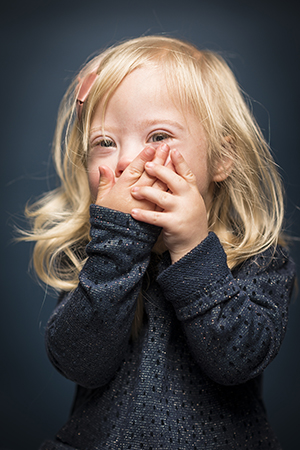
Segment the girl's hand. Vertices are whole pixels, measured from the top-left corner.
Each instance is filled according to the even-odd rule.
[[[161,181],[154,176],[145,171],[145,163],[151,161],[156,164],[164,165],[169,154],[169,145],[163,144],[156,149],[147,145],[127,167],[118,179],[116,179],[113,170],[107,166],[99,166],[100,179],[97,196],[95,204],[126,213],[130,213],[133,208],[141,208],[144,210],[155,210],[157,205],[146,199],[139,200],[133,197],[131,193],[132,188],[140,186],[144,186],[151,187],[157,190],[168,190],[167,186]]]
[[[190,251],[207,237],[208,233],[207,216],[206,206],[196,184],[196,178],[188,166],[181,154],[176,150],[171,150],[171,162],[166,167],[160,164],[150,163],[146,163],[145,167],[148,174],[155,177],[167,186],[169,191],[154,189],[150,186],[134,186],[131,191],[133,196],[138,200],[142,201],[146,201],[159,207],[150,209],[139,208],[134,208],[131,212],[132,217],[141,221],[159,226],[163,228],[163,234],[164,242],[170,253],[173,264]]]

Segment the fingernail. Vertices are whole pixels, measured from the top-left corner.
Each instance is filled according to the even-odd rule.
[[[156,165],[152,162],[147,162],[146,165],[148,168],[152,168]]]
[[[169,151],[169,146],[166,144],[162,144],[160,148],[161,150],[165,152]]]
[[[147,146],[146,149],[146,154],[149,156],[151,156],[155,150],[153,147]]]

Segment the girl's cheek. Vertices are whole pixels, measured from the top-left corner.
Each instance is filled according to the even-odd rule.
[[[90,191],[92,198],[95,200],[97,196],[99,181],[100,177],[98,168],[96,169],[89,169],[88,174],[88,179]]]

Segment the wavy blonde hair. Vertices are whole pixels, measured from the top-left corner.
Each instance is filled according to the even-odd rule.
[[[148,36],[127,41],[106,50],[95,57],[84,66],[67,91],[60,106],[53,146],[54,161],[60,184],[58,188],[46,194],[34,204],[26,207],[26,216],[32,220],[32,231],[25,234],[21,239],[36,242],[33,254],[33,261],[36,273],[43,282],[59,290],[70,291],[78,285],[78,276],[86,257],[84,249],[89,239],[89,206],[91,202],[86,166],[89,149],[89,129],[95,108],[100,100],[106,105],[124,78],[136,68],[152,63],[162,68],[167,80],[166,86],[176,102],[185,112],[188,107],[202,124],[208,139],[208,167],[212,170],[217,162],[228,158],[233,161],[231,173],[224,181],[216,184],[213,201],[208,212],[209,229],[217,234],[225,250],[230,268],[234,267],[250,257],[272,246],[277,244],[281,231],[284,211],[283,204],[282,184],[268,146],[250,111],[232,72],[222,57],[212,51],[200,51],[192,45],[180,40],[163,36]],[[81,120],[76,115],[76,98],[82,82],[91,72],[97,72],[98,76],[83,106]]]

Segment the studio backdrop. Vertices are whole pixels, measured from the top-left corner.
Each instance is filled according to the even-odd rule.
[[[230,64],[243,90],[248,94],[255,116],[270,145],[284,181],[287,197],[286,232],[293,237],[291,252],[298,267],[300,262],[299,227],[300,186],[299,127],[299,13],[294,2],[256,2],[203,0],[167,1],[118,1],[39,0],[23,2],[11,2],[2,7],[1,20],[1,212],[1,319],[0,448],[11,450],[36,450],[45,438],[52,437],[67,419],[72,401],[74,386],[55,371],[48,360],[44,347],[44,327],[57,301],[52,292],[39,285],[30,266],[31,244],[14,244],[14,225],[26,227],[23,217],[24,205],[57,184],[50,155],[51,145],[59,103],[69,83],[80,66],[96,51],[124,39],[149,34],[165,34],[189,40],[201,48],[207,48],[220,52]],[[299,300],[294,296],[290,310],[290,320],[285,341],[278,356],[266,371],[264,382],[264,394],[270,420],[285,450],[298,450],[299,443],[300,366],[299,362],[300,314]]]

